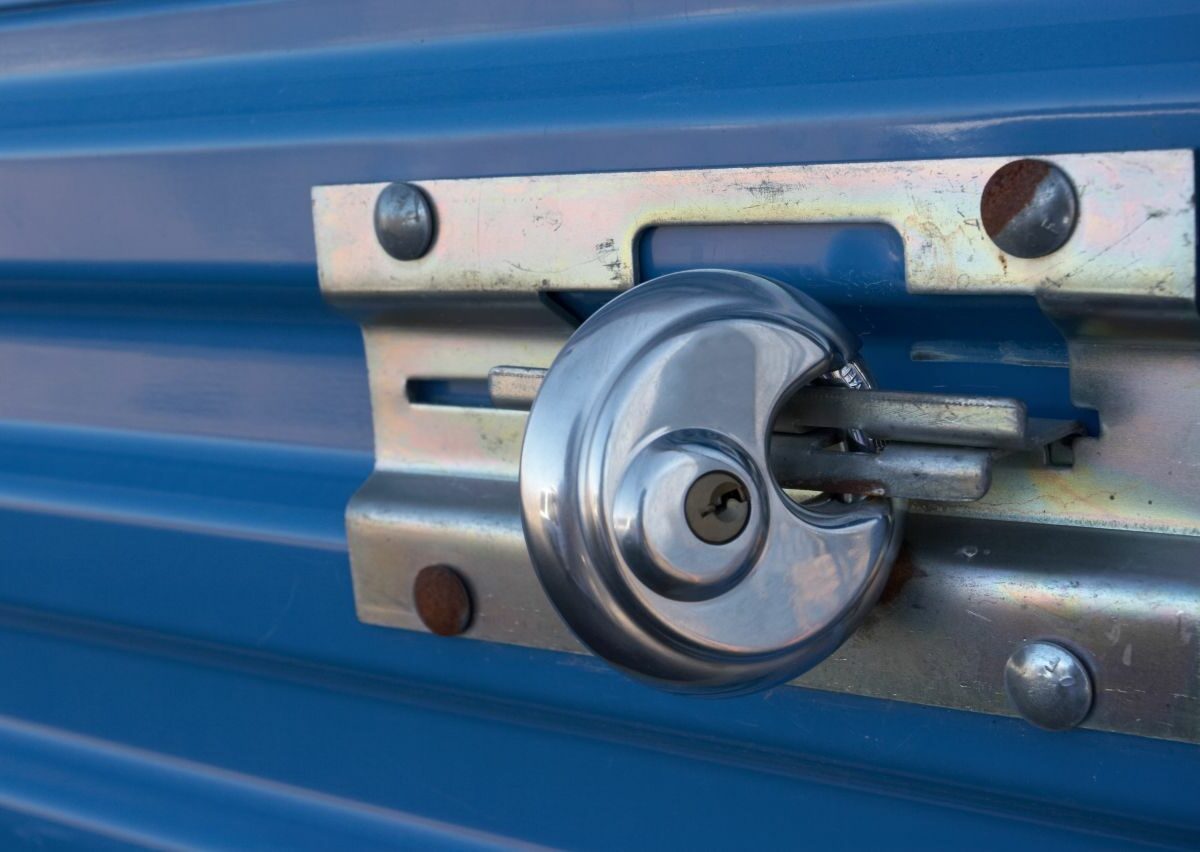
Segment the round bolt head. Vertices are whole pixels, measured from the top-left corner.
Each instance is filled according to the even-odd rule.
[[[746,527],[750,514],[750,500],[749,493],[744,483],[731,473],[724,471],[713,471],[700,476],[690,487],[685,499],[685,516],[690,529],[701,540],[710,544],[725,544],[737,538]]]
[[[405,261],[418,259],[428,251],[434,237],[434,216],[429,200],[419,188],[406,183],[393,183],[383,189],[377,199],[374,212],[374,222],[377,239],[384,250],[395,259]]]
[[[1050,163],[1032,159],[1022,159],[1007,164],[995,172],[985,186],[981,200],[981,220],[985,231],[999,249],[1014,257],[1030,259],[1049,255],[1066,243],[1074,229],[1077,218],[1077,199],[1070,181],[1062,171]]]
[[[413,597],[416,610],[423,624],[433,633],[443,636],[461,635],[469,625],[472,613],[472,603],[469,590],[461,575],[453,568],[443,565],[433,565],[421,569],[416,576],[413,587]]]
[[[1072,652],[1058,644],[1044,641],[1033,641],[1020,646],[1011,656],[1006,664],[1004,676],[1006,691],[1010,701],[1023,718],[1038,727],[1056,731],[1070,729],[1080,724],[1090,712],[1093,701],[1093,689],[1090,675],[1080,659]]]

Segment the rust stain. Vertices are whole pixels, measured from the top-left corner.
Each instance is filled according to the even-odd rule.
[[[415,579],[412,592],[415,608],[423,624],[432,632],[441,636],[452,636],[460,634],[466,630],[471,620],[472,608],[471,596],[465,582],[457,570],[445,565],[431,565],[420,570]]]
[[[912,559],[911,553],[906,542],[901,547],[897,555],[888,580],[879,598],[879,605],[889,605],[899,598],[904,588],[911,580],[927,577],[928,572],[916,566]]]
[[[1011,220],[1027,206],[1034,196],[1038,186],[1051,170],[1049,164],[1037,160],[1025,159],[1004,165],[990,178],[983,191],[981,203],[981,217],[984,229],[989,236],[994,238],[1008,225]]]
[[[926,577],[928,573],[914,564],[906,542],[901,547],[877,604],[866,614],[857,632],[865,636],[870,636],[887,614],[888,609],[899,599],[908,583],[915,579]],[[913,603],[914,608],[921,608],[918,603]]]

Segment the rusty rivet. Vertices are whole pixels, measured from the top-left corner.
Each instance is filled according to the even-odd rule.
[[[466,630],[471,620],[472,604],[470,593],[466,583],[458,571],[446,565],[433,565],[422,568],[418,573],[413,583],[413,597],[417,613],[425,626],[433,633],[443,636],[452,636],[460,634]]]
[[[981,197],[981,220],[985,231],[999,249],[1012,256],[1022,258],[1038,258],[1052,253],[1065,244],[1074,229],[1077,217],[1077,201],[1074,190],[1067,176],[1056,166],[1040,160],[1023,159],[1006,164],[995,172],[987,182]]]

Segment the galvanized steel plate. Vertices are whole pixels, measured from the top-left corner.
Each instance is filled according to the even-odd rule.
[[[1195,294],[1195,239],[1192,152],[1158,151],[1054,156],[1051,160],[1069,175],[1079,196],[1080,214],[1075,233],[1063,248],[1047,258],[1024,259],[1004,254],[990,241],[981,223],[980,196],[991,174],[1015,158],[999,158],[661,171],[417,181],[437,208],[437,234],[430,252],[417,261],[397,262],[378,245],[372,221],[376,199],[387,183],[314,188],[314,214],[322,289],[331,298],[465,292],[522,293],[550,290],[607,290],[628,288],[637,281],[634,260],[638,233],[658,225],[739,223],[878,222],[893,226],[903,239],[908,289],[915,293],[992,293],[1171,298],[1190,303]]]
[[[376,472],[349,505],[347,520],[358,615],[368,623],[421,630],[411,597],[412,578],[426,564],[451,563],[468,579],[477,607],[467,637],[579,652],[538,584],[521,534],[516,473],[526,414],[518,411],[425,404],[409,396],[409,380],[484,378],[495,365],[547,367],[572,330],[537,301],[541,291],[623,289],[637,282],[634,256],[639,233],[658,224],[884,222],[902,236],[910,292],[953,295],[1001,293],[1034,295],[1069,337],[1074,401],[1100,410],[1103,434],[1077,441],[1074,468],[997,467],[993,491],[982,501],[957,506],[913,505],[916,511],[948,516],[917,518],[894,582],[870,620],[833,656],[797,684],[991,713],[1011,713],[1002,693],[1004,660],[1021,641],[1050,638],[1080,649],[1096,676],[1097,706],[1085,726],[1169,739],[1200,741],[1200,578],[1194,570],[1200,531],[1200,479],[1195,441],[1200,434],[1193,157],[1190,150],[1054,156],[1079,193],[1079,221],[1066,246],[1048,257],[1021,260],[998,251],[980,224],[979,196],[989,176],[1011,158],[597,174],[417,182],[437,210],[437,235],[427,256],[407,263],[390,258],[376,242],[371,211],[384,183],[315,188],[313,197],[322,291],[338,305],[363,312],[375,420]]]

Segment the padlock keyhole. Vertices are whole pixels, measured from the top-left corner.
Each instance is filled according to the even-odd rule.
[[[748,489],[736,476],[726,471],[713,471],[700,476],[689,489],[685,499],[685,516],[690,529],[701,540],[710,544],[725,544],[737,538],[746,527],[750,513],[750,501]]]

